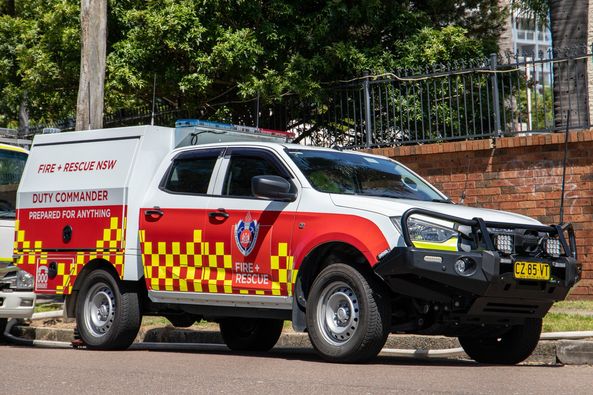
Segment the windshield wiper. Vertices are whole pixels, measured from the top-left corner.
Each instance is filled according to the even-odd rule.
[[[437,198],[430,200],[433,202],[437,202],[442,203],[451,204],[453,203],[451,199],[435,199]]]

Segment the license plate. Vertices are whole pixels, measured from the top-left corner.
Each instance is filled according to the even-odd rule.
[[[517,261],[514,265],[514,277],[518,279],[539,280],[550,280],[550,265],[545,263],[533,262],[529,262]]]

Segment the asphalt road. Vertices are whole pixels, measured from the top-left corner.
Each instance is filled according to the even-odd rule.
[[[31,348],[5,345],[0,347],[0,359],[2,374],[0,381],[0,394],[77,394],[81,393],[122,394],[234,393],[267,394],[380,394],[386,393],[483,394],[593,394],[593,366],[525,365],[510,367],[489,366],[463,360],[414,360],[380,355],[373,363],[362,365],[340,365],[323,362],[310,350],[277,349],[267,354],[238,354],[219,348],[180,352],[131,350],[116,352],[104,352],[87,350]]]

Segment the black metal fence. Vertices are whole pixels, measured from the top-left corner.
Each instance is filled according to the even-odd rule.
[[[486,138],[524,133],[554,132],[565,128],[570,111],[570,129],[589,128],[591,124],[588,88],[591,84],[588,80],[591,52],[588,47],[560,51],[497,55],[479,61],[461,62],[412,70],[398,70],[378,75],[365,75],[349,81],[325,84],[315,99],[288,94],[270,104],[258,99],[240,100],[230,95],[222,95],[214,102],[193,110],[158,103],[154,115],[154,124],[172,126],[176,119],[193,117],[274,129],[294,131],[298,141],[322,146],[371,147]],[[153,115],[151,106],[121,110],[105,116],[104,127],[110,127],[150,123]],[[52,126],[68,130],[74,127],[73,119]]]
[[[587,69],[591,55],[587,50],[581,49],[561,52],[509,54],[501,58],[495,55],[481,62],[462,62],[450,65],[443,65],[423,70],[399,70],[379,76],[365,76],[353,82],[333,86],[328,92],[326,100],[317,106],[317,117],[312,119],[310,124],[301,124],[296,132],[315,144],[360,147],[387,146],[516,135],[526,133],[554,132],[565,128],[569,111],[571,130],[591,127],[588,88]]]

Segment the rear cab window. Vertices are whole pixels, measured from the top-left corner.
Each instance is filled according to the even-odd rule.
[[[186,151],[182,152],[175,157],[160,185],[161,189],[169,193],[188,194],[207,194],[213,177],[212,176],[218,159],[221,155],[224,149],[222,148],[210,149]]]

